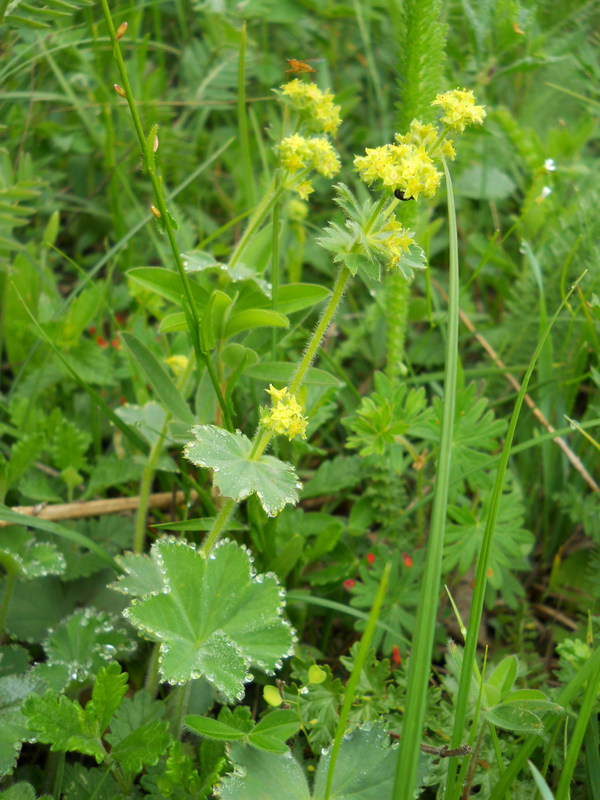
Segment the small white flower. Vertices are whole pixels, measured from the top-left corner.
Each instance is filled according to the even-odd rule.
[[[535,202],[537,203],[541,203],[542,202],[552,193],[552,189],[548,186],[544,186],[541,191]]]
[[[544,165],[544,169],[548,172],[552,172],[556,170],[556,166],[554,160],[550,158],[545,160]]]

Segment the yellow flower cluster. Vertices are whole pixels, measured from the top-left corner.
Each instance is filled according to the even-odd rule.
[[[441,118],[446,127],[441,132],[434,126],[413,119],[408,133],[404,135],[396,134],[394,143],[375,148],[366,148],[365,155],[355,157],[354,164],[362,180],[369,184],[378,181],[395,192],[399,190],[405,199],[418,199],[421,194],[427,197],[434,196],[441,179],[441,174],[435,167],[432,157],[442,155],[451,160],[456,156],[452,141],[445,136],[448,130],[462,132],[467,125],[480,124],[486,115],[483,106],[476,106],[473,91],[457,89],[437,96],[432,105],[440,105],[446,114]]]
[[[301,169],[314,169],[320,174],[331,179],[339,170],[341,163],[331,143],[324,137],[314,137],[306,138],[296,133],[283,139],[279,145],[279,149],[282,166],[292,173]],[[295,187],[302,199],[306,199],[313,190],[310,181],[306,180]]]
[[[474,124],[481,124],[486,115],[484,107],[475,104],[475,99],[472,90],[456,89],[445,93],[437,95],[431,105],[438,105],[444,110],[445,114],[442,118],[442,122],[446,124],[451,130],[462,132],[466,126]]]
[[[271,385],[266,391],[272,396],[272,407],[268,409],[262,409],[261,420],[262,425],[277,435],[286,435],[290,441],[296,435],[306,438],[305,433],[308,421],[302,414],[302,408],[293,395],[289,394],[286,386],[279,391]]]
[[[366,155],[355,157],[354,162],[355,167],[363,181],[370,184],[377,180],[394,191],[398,189],[404,193],[404,197],[417,199],[422,194],[427,197],[433,196],[441,180],[441,174],[436,170],[433,162],[423,145],[417,146],[411,143],[400,142],[395,144],[387,144],[377,148],[366,148]]]
[[[294,106],[301,111],[306,111],[314,129],[334,135],[341,123],[340,113],[340,107],[333,103],[334,97],[329,91],[323,92],[313,83],[295,79],[281,86],[282,93],[288,97]]]

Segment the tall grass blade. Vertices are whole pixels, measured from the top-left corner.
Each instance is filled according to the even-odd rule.
[[[439,595],[450,471],[452,442],[455,409],[458,360],[459,284],[458,242],[455,207],[450,174],[444,160],[444,167],[447,189],[449,236],[449,311],[447,331],[446,360],[444,387],[444,400],[440,438],[440,450],[427,554],[410,658],[405,716],[395,778],[393,800],[413,800],[426,704]]]
[[[569,293],[556,311],[539,341],[524,378],[511,418],[502,453],[492,497],[492,501],[476,569],[474,591],[465,644],[464,657],[458,692],[452,741],[454,747],[460,742],[465,730],[469,688],[475,666],[475,656],[477,644],[477,633],[479,629],[487,582],[487,575],[494,534],[499,511],[507,465],[518,420],[528,385],[536,363],[551,329],[570,296],[583,276],[583,274],[572,287]],[[446,800],[460,796],[460,787],[456,787],[456,775],[457,763],[454,758],[449,765],[445,796]]]

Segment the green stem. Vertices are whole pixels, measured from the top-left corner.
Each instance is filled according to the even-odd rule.
[[[236,501],[232,498],[227,498],[216,519],[212,529],[207,536],[200,550],[201,555],[207,557],[216,542],[221,532],[225,526],[235,507]]]
[[[340,302],[351,274],[347,267],[343,266],[338,275],[328,304],[322,315],[298,368],[295,376],[289,388],[290,394],[295,394],[301,385],[312,361]],[[211,551],[236,504],[235,500],[229,498],[224,505],[207,537],[203,544],[200,552],[206,556]],[[251,460],[258,460],[268,445],[273,435],[271,431],[259,426],[255,434],[253,447],[250,456]]]
[[[255,205],[255,193],[252,169],[252,162],[250,152],[250,146],[248,134],[248,126],[246,108],[245,65],[246,43],[246,21],[244,21],[241,34],[238,74],[238,102],[237,106],[238,114],[238,121],[239,139],[243,165],[243,169],[245,188],[245,193],[248,203],[251,207]]]
[[[272,225],[272,254],[271,258],[272,308],[276,313],[278,309],[279,275],[280,266],[279,259],[279,204],[276,202],[273,208]],[[277,330],[274,326],[272,333],[272,361],[276,361],[277,341]],[[276,180],[276,191],[279,187],[279,172],[277,171],[275,176]]]
[[[351,275],[350,271],[346,266],[342,266],[339,272],[328,304],[323,313],[310,342],[298,367],[294,378],[289,388],[290,394],[295,394],[304,380],[307,371],[315,356],[323,338],[330,324],[345,291],[346,286]]]
[[[274,203],[278,201],[285,188],[285,184],[277,185],[277,176],[274,175],[268,188],[260,203],[256,208],[242,236],[234,249],[229,261],[229,269],[231,270],[237,263],[250,240],[269,212]]]
[[[218,400],[221,407],[226,425],[229,430],[233,430],[233,422],[208,354],[202,352],[199,342],[199,321],[198,312],[192,296],[190,284],[177,244],[173,227],[164,196],[161,179],[152,167],[154,154],[153,150],[154,144],[146,139],[133,95],[108,5],[107,0],[100,0],[102,8],[113,46],[113,54],[118,66],[124,90],[147,170],[153,187],[155,200],[183,286],[186,300],[193,322],[190,332],[197,357],[205,363]]]
[[[385,565],[378,589],[358,651],[344,694],[344,698],[336,731],[328,768],[325,796],[325,800],[329,800],[337,757],[346,728],[347,721],[352,704],[354,700],[358,684],[369,650],[387,587],[392,563],[388,561]]]
[[[413,800],[415,787],[426,704],[438,604],[450,471],[458,360],[459,288],[459,270],[457,232],[454,202],[450,176],[444,161],[446,175],[449,230],[449,307],[444,388],[444,400],[441,425],[439,458],[426,561],[413,637],[406,694],[407,699],[403,727],[403,734],[400,746],[394,783],[393,800]]]
[[[151,449],[142,474],[139,491],[139,501],[134,532],[134,552],[138,554],[142,553],[144,548],[146,526],[148,511],[149,498],[158,460],[162,451],[172,415],[167,414],[157,438]],[[180,391],[185,385],[194,366],[194,360],[190,357],[186,368],[177,381],[177,387]]]
[[[156,469],[156,464],[162,450],[170,418],[168,415],[164,422],[157,439],[152,447],[143,471],[139,489],[139,504],[137,512],[134,533],[134,540],[133,547],[134,553],[139,554],[143,552],[145,541],[145,536],[149,499],[151,489]]]
[[[144,688],[155,698],[158,690],[159,682],[160,645],[158,642],[153,645],[151,655],[148,664],[144,684]]]
[[[6,578],[4,595],[2,603],[0,607],[0,639],[4,634],[4,630],[12,595],[16,581],[17,575],[16,571],[9,571]]]
[[[187,710],[192,686],[192,681],[187,681],[186,684],[178,686],[173,690],[174,702],[171,713],[171,732],[174,738],[179,739],[181,733],[183,717]]]

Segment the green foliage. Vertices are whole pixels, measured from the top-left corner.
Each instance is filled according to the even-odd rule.
[[[171,742],[167,723],[156,714],[160,706],[141,693],[133,701],[122,703],[127,687],[127,673],[122,673],[118,664],[113,662],[106,667],[101,668],[94,684],[91,700],[83,707],[76,701],[71,701],[65,695],[57,697],[51,688],[43,697],[33,694],[28,696],[23,706],[29,729],[38,741],[50,744],[51,750],[66,752],[73,751],[94,757],[97,763],[117,764],[125,778],[130,781],[147,765],[155,765]],[[105,741],[110,744],[110,749],[106,748]]]
[[[127,674],[122,673],[116,662],[100,670],[92,692],[92,698],[84,708],[76,701],[71,701],[65,696],[57,697],[51,688],[42,697],[30,694],[23,706],[23,711],[27,719],[29,729],[38,741],[48,743],[54,751],[76,751],[94,757],[98,763],[103,762],[108,754],[101,740],[102,735],[108,726],[126,691]]]
[[[371,396],[363,398],[355,418],[343,420],[343,424],[349,428],[354,435],[349,436],[346,443],[348,448],[359,449],[361,456],[376,455],[383,455],[389,445],[402,440],[411,430],[413,424],[421,424],[426,421],[431,412],[427,407],[424,389],[411,390],[404,384],[396,386],[380,372],[374,375],[375,391]]]
[[[367,284],[372,280],[381,281],[384,270],[389,269],[389,250],[386,244],[389,234],[388,217],[375,201],[365,200],[361,204],[345,184],[338,184],[336,201],[346,214],[346,219],[344,228],[332,221],[325,230],[325,234],[318,241],[321,247],[332,253],[333,262],[342,262],[353,275],[359,274]],[[412,244],[408,252],[402,254],[394,267],[400,271],[407,281],[414,277],[414,270],[423,270],[426,266],[425,254],[419,246]]]
[[[38,542],[26,529],[20,529],[15,526],[9,531],[0,532],[0,564],[7,572],[18,574],[21,579],[30,579],[52,574],[57,575],[63,574],[65,570],[65,559],[53,543]]]
[[[360,579],[350,589],[351,597],[350,604],[354,607],[365,609],[371,608],[384,566],[387,562],[391,563],[390,587],[384,601],[379,618],[380,623],[385,626],[385,631],[378,628],[373,641],[375,646],[381,646],[384,653],[388,656],[392,651],[393,647],[407,644],[414,629],[415,615],[419,597],[419,584],[422,571],[422,553],[415,554],[415,560],[407,561],[399,551],[390,552],[385,546],[381,545],[371,551],[375,557],[372,565],[362,563],[359,568]],[[356,627],[361,631],[364,627],[364,623],[358,622]]]
[[[534,536],[522,527],[524,510],[520,493],[514,489],[509,493],[505,493],[502,497],[496,528],[497,534],[494,539],[490,556],[488,577],[493,593],[489,595],[490,604],[499,592],[505,603],[513,609],[517,606],[518,598],[523,596],[523,588],[515,573],[525,571],[529,568],[527,557],[533,548],[535,541]],[[481,500],[473,502],[471,507],[449,505],[448,514],[452,522],[448,524],[444,552],[444,571],[450,572],[456,569],[459,575],[465,574],[475,560],[476,555],[481,548],[487,519],[490,512],[491,497],[487,492]]]
[[[183,800],[287,798],[323,800],[332,744],[345,700],[352,703],[329,798],[393,800],[418,794],[489,799],[600,795],[596,709],[600,533],[597,489],[600,286],[600,201],[595,154],[598,11],[594,3],[513,2],[266,3],[232,4],[3,0],[2,16],[0,194],[0,518],[10,526],[0,529],[0,795],[8,800],[141,798]],[[406,201],[358,182],[352,159],[405,133],[413,119],[432,122],[434,95],[457,86],[471,89],[488,112],[484,125],[455,138],[456,159],[448,159],[457,213],[461,322],[456,398],[442,379],[451,324],[446,197]],[[282,138],[320,128],[318,114],[299,120],[281,85],[294,79],[332,91],[343,120],[335,142],[341,165],[337,188],[321,176],[307,200],[295,192],[307,173],[285,169],[277,146]],[[465,662],[436,605],[460,578],[472,610],[484,596],[487,652]],[[291,387],[309,420],[306,440],[269,440],[258,421],[268,385]],[[587,272],[562,308],[532,375],[501,492],[492,491],[517,385],[545,328],[585,265]],[[392,571],[372,647],[354,687],[347,682],[358,657],[360,638],[386,564]],[[397,741],[415,753],[416,789],[403,773],[393,784]],[[443,411],[455,399],[450,462],[439,454]],[[471,745],[474,752],[448,760],[441,753],[417,756],[419,741],[434,747]],[[401,225],[416,241],[395,265],[388,244]],[[411,668],[429,686],[414,715],[414,692],[407,689]],[[447,475],[450,495],[437,515],[431,501]],[[432,658],[415,655],[435,623]],[[426,568],[426,553],[436,550],[441,582]],[[486,562],[470,595],[472,569]],[[156,539],[157,529],[190,539]],[[498,510],[493,538],[484,534]],[[112,513],[125,497],[129,511]]]
[[[94,678],[108,661],[112,661],[115,657],[122,658],[130,656],[136,648],[136,644],[116,617],[105,612],[99,612],[88,606],[85,610],[78,610],[61,621],[43,644],[46,660],[35,668],[36,675],[46,681],[58,692],[74,682],[84,684]]]
[[[3,22],[11,27],[18,28],[45,29],[49,28],[54,24],[67,20],[79,9],[91,5],[90,0],[79,0],[66,2],[65,0],[49,0],[43,4],[24,2],[24,0],[12,0],[7,4],[6,13]]]
[[[12,674],[0,676],[0,777],[4,777],[12,772],[14,768],[21,750],[22,742],[28,740],[30,736],[27,725],[27,721],[22,709],[22,703],[29,696],[39,690],[39,683],[29,675],[23,676]]]

